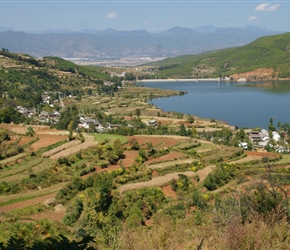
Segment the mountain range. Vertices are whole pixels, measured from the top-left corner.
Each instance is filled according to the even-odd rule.
[[[160,57],[172,57],[187,54],[197,54],[207,51],[225,48],[241,46],[253,41],[259,37],[281,33],[252,26],[248,26],[237,28],[219,28],[212,26],[204,26],[193,29],[180,27],[176,26],[168,30],[157,33],[150,33],[145,30],[121,31],[112,29],[100,30],[85,30],[77,31],[63,30],[31,32],[27,32],[15,31],[0,27],[0,47],[7,49],[14,52],[26,53],[35,57],[56,56],[66,58],[85,58],[89,60],[117,60],[121,58],[140,57],[149,57],[153,58]]]

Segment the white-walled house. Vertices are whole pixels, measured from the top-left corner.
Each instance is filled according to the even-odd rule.
[[[278,141],[282,138],[281,137],[279,133],[275,131],[274,132],[273,130],[272,135],[273,140],[277,142]]]

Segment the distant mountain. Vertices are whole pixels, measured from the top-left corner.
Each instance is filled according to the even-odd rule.
[[[0,26],[0,32],[7,31],[11,30],[10,29],[5,27]]]
[[[128,36],[132,37],[137,36],[147,36],[151,34],[146,31],[147,30],[141,30],[125,31],[120,31],[113,29],[108,29],[101,31],[98,33],[97,33],[98,35],[107,36]]]
[[[194,29],[196,31],[202,33],[212,33],[218,30],[220,28],[215,27],[211,25],[207,25],[205,26],[201,26]]]
[[[161,34],[166,35],[170,35],[175,36],[175,35],[179,36],[186,35],[184,36],[191,35],[196,35],[200,32],[196,32],[195,30],[188,28],[184,28],[177,26],[175,27],[174,27],[168,30],[161,33]]]
[[[99,60],[104,59],[109,60],[127,57],[172,57],[185,54],[197,54],[206,51],[239,46],[249,43],[262,36],[276,34],[278,32],[266,30],[251,26],[239,28],[217,28],[213,26],[205,26],[194,29],[175,27],[165,31],[157,33],[150,33],[144,30],[122,31],[111,29],[107,29],[102,31],[94,30],[88,30],[72,31],[68,30],[46,31],[35,33],[28,33],[12,31],[8,31],[0,28],[0,48],[5,48],[15,52],[26,53],[36,57],[51,56],[55,56],[67,58],[87,58],[92,60],[96,59]]]

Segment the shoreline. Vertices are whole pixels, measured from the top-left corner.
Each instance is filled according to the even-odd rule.
[[[138,83],[147,82],[170,82],[168,81],[175,82],[191,82],[208,81],[219,81],[217,82],[221,81],[220,78],[203,78],[201,79],[149,79],[139,80],[135,81]]]

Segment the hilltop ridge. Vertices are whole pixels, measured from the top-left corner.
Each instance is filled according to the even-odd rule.
[[[179,78],[183,79],[188,78],[194,78],[227,77],[236,80],[240,78],[245,78],[250,81],[261,80],[286,79],[290,77],[290,71],[288,66],[290,62],[290,33],[284,33],[286,34],[275,35],[262,37],[246,45],[239,47],[219,50],[215,50],[195,55],[186,55],[178,57],[165,59],[151,64],[147,64],[148,67],[153,66],[154,71],[159,70],[154,76],[160,78]]]

